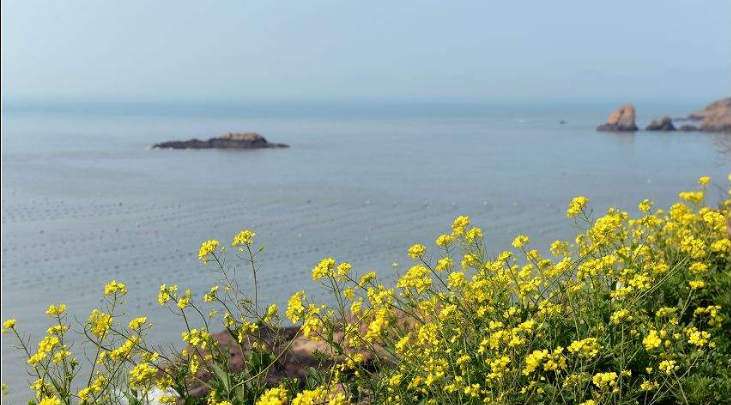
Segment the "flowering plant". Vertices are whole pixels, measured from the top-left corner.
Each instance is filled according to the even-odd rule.
[[[160,401],[232,405],[245,404],[385,403],[390,404],[492,403],[501,404],[702,404],[731,402],[731,329],[728,325],[731,302],[731,242],[729,234],[730,198],[715,208],[704,205],[709,178],[701,177],[699,190],[680,193],[680,201],[666,210],[654,209],[651,201],[641,201],[637,218],[613,207],[596,219],[585,196],[571,200],[566,213],[577,229],[574,241],[555,240],[547,253],[532,248],[529,236],[516,236],[512,248],[490,257],[486,250],[483,231],[464,215],[456,218],[449,232],[436,237],[434,250],[417,243],[406,252],[413,262],[393,286],[382,282],[374,271],[358,275],[351,264],[326,257],[312,269],[312,275],[333,298],[334,306],[318,305],[301,290],[293,295],[285,312],[290,321],[300,326],[295,335],[279,340],[265,338],[264,330],[283,330],[276,306],[259,308],[257,292],[253,300],[242,298],[235,277],[225,264],[227,251],[215,239],[203,243],[198,256],[205,263],[217,263],[220,282],[202,297],[205,304],[217,304],[207,315],[193,300],[191,291],[179,292],[176,286],[161,286],[158,301],[179,313],[186,326],[182,336],[189,347],[176,355],[158,353],[144,343],[147,318],[136,318],[124,328],[117,326],[115,312],[127,289],[117,281],[106,285],[107,308],[92,312],[83,332],[98,349],[86,385],[75,392],[72,382],[80,367],[66,343],[65,305],[52,305],[47,312],[55,322],[34,353],[19,334],[14,318],[3,325],[18,337],[32,373],[39,378],[31,385],[37,396],[30,402],[45,405],[81,403],[118,403],[114,393],[122,391],[131,403],[149,403],[152,389],[165,391]],[[295,341],[301,337],[320,344],[325,365],[303,382],[284,379],[271,383],[267,378]],[[254,232],[242,231],[232,242],[249,264],[256,280],[255,256],[264,250],[253,248]],[[208,330],[219,317],[235,348],[224,347]],[[245,358],[243,370],[232,371],[228,362],[234,348]],[[207,397],[195,397],[189,389],[195,381],[206,386]],[[205,327],[196,329],[188,327],[191,313],[202,319]]]

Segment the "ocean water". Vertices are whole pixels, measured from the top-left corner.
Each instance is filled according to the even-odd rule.
[[[44,312],[49,303],[66,302],[71,315],[82,320],[101,303],[103,284],[113,279],[126,283],[130,290],[124,312],[129,316],[147,315],[154,325],[150,338],[156,342],[180,342],[180,320],[156,305],[156,291],[162,282],[191,288],[198,297],[212,285],[215,276],[195,258],[200,241],[212,238],[227,241],[242,228],[252,228],[266,248],[259,277],[261,300],[283,305],[294,290],[306,289],[318,298],[317,288],[310,278],[310,268],[325,256],[351,262],[358,272],[377,270],[389,281],[397,276],[391,262],[407,266],[406,248],[417,241],[429,245],[438,234],[447,231],[455,215],[467,214],[484,230],[490,252],[506,249],[516,233],[529,234],[537,247],[544,248],[553,240],[571,235],[573,225],[563,216],[568,200],[579,194],[587,196],[598,213],[613,205],[636,213],[636,203],[647,197],[664,207],[675,201],[678,191],[694,188],[699,175],[712,176],[711,200],[725,195],[731,159],[723,144],[729,136],[695,133],[598,133],[593,130],[613,108],[606,105],[370,105],[282,105],[152,106],[128,105],[73,105],[62,108],[22,108],[3,112],[2,171],[2,318],[18,317],[18,327],[39,339],[50,322]],[[189,151],[149,150],[151,144],[165,140],[215,137],[227,131],[258,131],[271,141],[291,144],[289,149],[246,151]],[[11,386],[11,402],[22,403],[29,393],[22,358],[2,335],[2,376]],[[639,106],[640,127],[658,115],[682,116],[701,106]],[[240,283],[251,286],[249,273],[239,273]]]

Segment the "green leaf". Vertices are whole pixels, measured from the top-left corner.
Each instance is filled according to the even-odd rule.
[[[231,388],[229,374],[225,371],[218,365],[217,364],[213,364],[212,366],[215,374],[218,380],[223,384],[227,394],[230,392],[230,386]]]

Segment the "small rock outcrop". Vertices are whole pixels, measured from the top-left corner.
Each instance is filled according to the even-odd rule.
[[[654,120],[646,127],[646,131],[675,131],[676,129],[672,122],[671,118],[666,116],[659,120]]]
[[[227,133],[220,137],[211,138],[207,140],[192,139],[187,141],[172,141],[164,142],[153,145],[153,148],[166,149],[249,149],[272,148],[287,148],[289,145],[268,142],[264,137],[257,133],[249,132],[244,133]]]
[[[635,123],[635,119],[636,115],[634,106],[631,104],[625,104],[610,114],[606,123],[597,127],[597,131],[628,132],[638,131],[638,128]]]
[[[707,106],[705,109],[694,112],[689,115],[689,119],[694,120],[701,120],[699,130],[706,132],[731,132],[731,97],[715,101]]]
[[[694,132],[699,131],[698,127],[694,125],[686,124],[679,127],[679,130],[683,132]]]

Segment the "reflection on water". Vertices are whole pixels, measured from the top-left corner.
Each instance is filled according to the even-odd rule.
[[[731,134],[716,134],[714,142],[719,153],[722,155],[728,156],[729,159],[731,159]]]

